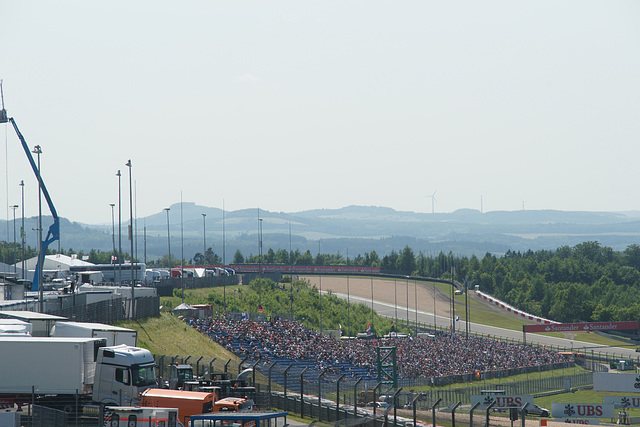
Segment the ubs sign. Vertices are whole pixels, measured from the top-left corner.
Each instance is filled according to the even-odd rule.
[[[614,404],[590,404],[568,403],[552,403],[552,415],[557,418],[561,417],[572,418],[614,418]]]
[[[603,401],[607,403],[613,404],[615,408],[633,408],[635,409],[640,408],[640,396],[604,396]]]
[[[617,373],[599,372],[593,374],[594,380],[594,390],[596,391],[638,393],[640,390],[640,376],[633,373]]]
[[[520,408],[527,402],[532,408],[534,400],[533,396],[523,395],[471,395],[471,404],[474,405],[480,402],[479,408],[483,409],[487,407],[495,401],[495,405],[491,408],[497,409]]]

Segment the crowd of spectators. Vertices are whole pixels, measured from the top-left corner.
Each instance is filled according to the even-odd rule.
[[[345,340],[334,339],[302,326],[297,322],[278,319],[266,321],[234,320],[222,316],[214,318],[189,320],[189,324],[229,350],[257,359],[283,358],[312,362],[320,370],[328,369],[335,373],[344,373],[345,365],[350,365],[365,369],[374,377],[377,363],[377,347],[396,347],[396,359],[399,377],[415,379],[478,373],[534,366],[542,366],[567,361],[566,356],[542,347],[512,343],[490,338],[476,337],[466,338],[462,335],[444,334],[433,337],[384,338]]]

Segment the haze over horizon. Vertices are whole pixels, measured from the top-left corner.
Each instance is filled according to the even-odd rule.
[[[5,109],[15,119],[30,148],[40,144],[42,176],[60,217],[92,225],[111,222],[111,203],[118,203],[118,169],[121,173],[122,222],[129,218],[129,170],[125,164],[130,159],[137,218],[152,215],[181,200],[232,211],[257,208],[277,212],[335,209],[353,205],[389,207],[397,211],[430,212],[442,213],[465,209],[495,211],[541,210],[623,212],[640,211],[640,200],[632,190],[639,177],[640,55],[640,3],[629,1],[508,2],[504,1],[447,3],[411,1],[395,4],[380,2],[212,2],[195,0],[179,4],[157,1],[95,3],[72,0],[0,3],[0,38],[5,41],[0,57]],[[13,129],[5,124],[5,154],[0,219],[13,219],[10,205],[21,204],[20,180],[25,180],[25,217],[38,215],[37,182]],[[43,199],[43,215],[50,214]]]

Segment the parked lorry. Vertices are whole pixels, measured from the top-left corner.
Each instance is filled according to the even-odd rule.
[[[175,364],[170,366],[169,379],[165,382],[164,387],[175,390],[206,391],[210,391],[217,390],[217,398],[233,397],[248,398],[255,399],[256,395],[256,388],[248,385],[248,378],[254,371],[250,368],[246,369],[239,374],[232,380],[228,373],[212,373],[210,379],[206,379],[195,376],[191,365],[187,364]]]
[[[158,427],[184,427],[178,418],[178,409],[174,408],[146,407],[136,407],[129,406],[125,407],[106,407],[103,421],[103,425],[113,427],[129,427],[133,426]]]
[[[198,414],[209,413],[214,411],[214,403],[216,400],[216,395],[212,392],[199,392],[191,391],[150,388],[141,393],[140,407],[169,407],[178,409],[178,415],[183,424],[187,426],[187,417]]]
[[[37,404],[73,412],[79,408],[77,405],[93,402],[111,405],[134,405],[138,403],[140,393],[148,388],[156,386],[155,363],[152,355],[148,350],[124,345],[107,347],[105,338],[51,338],[29,337],[0,337],[0,403],[15,404],[19,407],[31,401],[33,395]]]
[[[237,412],[254,410],[255,405],[253,400],[245,397],[225,397],[217,401],[217,387],[213,387],[216,391],[210,392],[162,389],[152,388],[148,389],[141,393],[140,406],[145,407],[170,407],[178,409],[178,416],[184,425],[188,425],[188,420],[193,415],[215,412]]]
[[[215,402],[213,406],[213,412],[226,412],[224,411],[236,412],[249,411],[254,410],[255,404],[253,400],[245,397],[226,397]]]
[[[58,322],[52,327],[50,335],[53,337],[72,337],[95,338],[106,338],[106,346],[114,346],[122,344],[134,347],[137,345],[137,332],[136,330],[100,323],[70,322]]]

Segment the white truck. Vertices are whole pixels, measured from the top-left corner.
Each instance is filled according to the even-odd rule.
[[[70,322],[58,322],[52,327],[50,335],[53,337],[71,337],[94,338],[106,338],[106,346],[113,346],[123,344],[134,347],[137,345],[137,332],[136,330],[105,324],[98,323]]]
[[[35,398],[37,404],[63,410],[70,413],[77,411],[82,404],[93,402],[109,405],[136,405],[139,401],[141,392],[152,387],[156,387],[155,364],[153,357],[148,350],[124,345],[109,347],[105,347],[106,340],[102,338],[50,338],[28,337],[0,337],[0,404],[15,404],[20,407]]]

